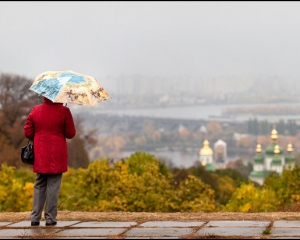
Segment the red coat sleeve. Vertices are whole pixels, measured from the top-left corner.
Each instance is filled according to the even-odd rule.
[[[25,137],[29,139],[33,139],[35,134],[35,130],[33,120],[33,116],[34,108],[30,113],[27,118],[23,129]]]
[[[66,138],[71,139],[76,135],[76,131],[75,126],[72,115],[69,109],[70,108],[66,108],[66,116],[65,125],[64,134]]]

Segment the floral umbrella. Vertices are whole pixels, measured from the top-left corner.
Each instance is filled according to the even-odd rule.
[[[29,89],[36,92],[41,95],[49,99],[53,102],[60,103],[71,103],[88,106],[93,106],[98,103],[105,100],[111,98],[110,96],[104,89],[100,84],[94,77],[88,76],[68,70],[66,71],[47,71],[43,73],[38,75]]]

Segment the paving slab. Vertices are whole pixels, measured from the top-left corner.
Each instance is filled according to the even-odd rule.
[[[24,237],[1,237],[0,235],[0,239],[24,239]]]
[[[208,235],[221,236],[261,236],[263,235],[263,231],[267,228],[263,227],[206,227],[202,228],[195,233],[194,236],[204,236]]]
[[[10,224],[12,224],[12,222],[0,222],[0,226],[6,226]]]
[[[127,237],[124,239],[150,239],[148,238],[153,239],[179,239],[179,237]]]
[[[176,237],[185,235],[190,234],[194,231],[193,230],[192,228],[133,228],[129,230],[124,234],[128,237],[147,237],[145,236],[154,237]]]
[[[206,225],[205,227],[267,227],[270,223],[270,221],[233,221],[229,220],[231,221],[209,221]]]
[[[24,239],[24,237],[18,237],[4,236],[0,236],[0,239]]]
[[[103,237],[97,236],[89,236],[73,237],[75,236],[70,237],[64,236],[60,236],[54,237],[54,235],[50,235],[52,236],[43,236],[40,238],[35,237],[31,236],[23,237],[25,236],[15,237],[1,237],[0,235],[0,239],[34,239],[32,238],[39,239],[108,239],[108,236],[101,236]],[[139,239],[138,237],[137,239]]]
[[[20,222],[12,224],[6,227],[9,227],[20,228],[27,227],[34,228],[31,225],[31,221],[20,221]],[[63,227],[70,226],[77,223],[80,223],[80,221],[57,221],[57,225],[53,226],[51,226],[51,228],[56,227]],[[36,227],[45,227],[50,228],[49,226],[45,226],[46,221],[40,221],[40,225]]]
[[[76,237],[80,237],[101,236],[105,236],[118,235],[122,233],[128,229],[124,228],[85,228],[83,229],[70,229],[64,230],[56,234],[56,236]]]
[[[272,237],[272,239],[286,239],[288,238],[286,237]],[[289,237],[288,239],[300,239],[299,237]]]
[[[287,227],[292,228],[296,228],[300,227],[300,221],[291,221],[281,220],[277,220],[279,221],[274,221],[273,226],[273,227],[280,228],[285,228]]]
[[[139,225],[139,227],[197,227],[201,226],[206,223],[204,222],[189,222],[171,221],[150,221]]]
[[[84,236],[76,237],[72,236],[71,240],[72,239],[107,239],[107,237],[98,237],[100,236],[94,237],[89,236],[85,237]],[[70,239],[70,238],[71,237],[66,237],[60,236],[58,237],[51,237],[51,239]]]
[[[33,239],[30,237],[1,237],[0,235],[0,239]]]
[[[290,227],[282,228],[276,227],[278,228],[273,228],[272,227],[270,236],[278,236],[282,237],[286,236],[290,237],[291,236],[299,237],[300,235],[300,229],[294,227]]]
[[[137,225],[137,223],[135,222],[83,222],[76,224],[70,227],[77,227],[94,228],[114,228],[131,227]]]
[[[20,236],[24,238],[25,237],[30,237],[35,236],[48,234],[52,234],[60,230],[56,229],[52,229],[36,228],[32,228],[30,229],[0,229],[0,236],[3,237],[20,237]]]

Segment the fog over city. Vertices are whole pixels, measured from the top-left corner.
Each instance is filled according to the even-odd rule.
[[[108,92],[116,94],[120,92],[119,83],[136,76],[135,84],[145,78],[144,82],[165,82],[159,85],[160,91],[170,91],[170,85],[185,82],[189,89],[204,88],[199,82],[206,82],[217,78],[219,82],[226,82],[230,78],[236,78],[232,85],[247,83],[263,82],[271,84],[274,80],[286,86],[286,81],[291,91],[299,76],[300,50],[299,46],[300,38],[300,2],[243,2],[202,2],[186,1],[162,2],[140,1],[110,2],[78,1],[63,2],[1,1],[0,6],[0,41],[0,72],[18,74],[31,78],[46,70],[71,70],[96,77]]]
[[[78,134],[83,148],[73,145],[73,155],[79,160],[86,149],[86,160],[91,161],[105,157],[115,160],[127,157],[136,152],[150,153],[177,166],[186,168],[200,163],[200,152],[206,139],[214,152],[214,159],[226,163],[242,161],[245,165],[243,175],[249,177],[258,142],[264,153],[274,138],[273,130],[278,131],[278,144],[286,152],[288,144],[292,144],[295,155],[300,153],[300,1],[112,1],[0,1],[0,79],[2,94],[0,107],[2,122],[12,119],[1,135],[9,144],[20,140],[10,140],[15,136],[22,136],[23,126],[14,127],[24,120],[24,106],[20,104],[19,97],[32,100],[31,105],[42,102],[37,93],[31,94],[29,87],[34,78],[44,72],[70,70],[96,78],[112,98],[91,107],[73,104],[72,100],[87,97],[83,92],[74,96],[73,89],[64,90],[69,94],[68,106],[82,132]],[[9,149],[3,146],[4,151],[0,151],[0,159],[9,156],[8,161],[19,163],[19,147],[11,145]],[[22,118],[14,118],[9,116],[7,109],[16,105],[22,109]],[[214,146],[220,140],[227,144],[222,156]],[[300,165],[300,154],[297,161]]]

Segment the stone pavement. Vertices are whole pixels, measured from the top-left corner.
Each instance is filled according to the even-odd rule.
[[[27,239],[31,238],[56,239],[145,239],[174,239],[217,238],[253,238],[257,239],[261,238],[268,239],[300,239],[300,221],[287,221],[283,220],[273,221],[229,221],[207,221],[150,221],[138,224],[137,222],[100,222],[92,221],[88,222],[74,221],[58,221],[57,226],[45,227],[45,221],[41,221],[40,227],[30,227],[30,221],[21,221],[16,223],[10,222],[0,222],[0,239]]]

